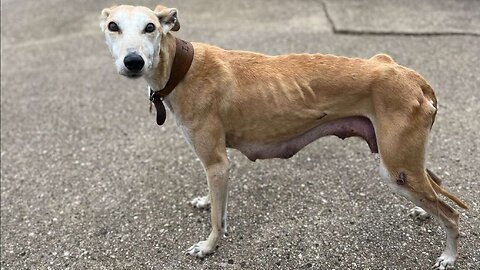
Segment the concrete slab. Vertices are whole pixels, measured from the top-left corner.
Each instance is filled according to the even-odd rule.
[[[33,2],[18,0],[2,11],[2,37],[8,37],[6,47],[2,43],[1,72],[1,218],[0,265],[2,269],[357,269],[422,269],[431,264],[442,249],[443,232],[434,220],[416,224],[405,216],[412,205],[392,194],[378,176],[378,159],[368,152],[368,146],[357,139],[325,138],[314,143],[289,160],[271,160],[252,163],[236,151],[230,151],[231,169],[229,214],[230,236],[224,240],[216,254],[201,261],[185,256],[182,251],[209,233],[209,212],[191,209],[186,203],[189,198],[205,193],[206,185],[200,163],[185,142],[169,114],[165,126],[158,127],[150,114],[143,80],[128,80],[116,74],[101,33],[96,32],[98,14],[108,1],[65,2],[63,8],[80,12],[77,23],[67,24],[71,17],[61,13],[56,1],[40,0],[41,5],[28,8]],[[471,36],[365,36],[332,34],[325,26],[321,3],[306,1],[296,5],[288,1],[278,0],[272,3],[231,1],[213,2],[181,1],[182,28],[179,33],[184,39],[207,42],[229,48],[252,50],[272,54],[296,52],[319,52],[367,58],[379,52],[389,53],[400,63],[417,70],[427,78],[438,93],[440,108],[429,143],[428,166],[444,179],[445,186],[470,204],[473,210],[461,213],[461,254],[457,269],[475,269],[480,259],[478,247],[479,205],[477,201],[480,170],[479,76],[480,37]],[[286,31],[281,26],[292,11],[319,23],[310,29],[297,25]],[[22,16],[33,16],[36,10],[43,12],[43,16],[64,22],[52,26],[47,19],[27,28]],[[239,10],[242,6],[252,15],[242,15]],[[249,16],[242,26],[237,26],[243,16]],[[271,13],[266,9],[275,5]]]
[[[204,1],[200,3],[187,1],[170,1],[162,1],[162,5],[179,8],[179,20],[189,28],[182,27],[182,34],[196,33],[206,40],[234,29],[240,32],[283,32],[286,37],[292,32],[315,33],[326,31],[331,32],[331,26],[324,12],[323,7],[313,0],[298,2],[276,0],[272,1]],[[40,1],[20,0],[2,2],[2,45],[11,46],[17,44],[37,42],[43,40],[81,34],[98,33],[99,16],[102,9],[119,3],[115,1],[73,1],[67,4],[61,0],[44,0]],[[154,8],[159,1],[143,1],[142,5]],[[138,5],[138,1],[126,0],[122,4]],[[309,10],[308,14],[303,10]]]
[[[339,33],[391,34],[459,34],[480,35],[480,1],[472,0],[465,0],[461,1],[453,0],[445,0],[441,1],[433,0],[424,0],[420,1],[412,0],[398,0],[393,2],[388,0],[362,0],[358,1],[342,0],[326,0],[325,3],[328,14],[333,24],[334,30]]]

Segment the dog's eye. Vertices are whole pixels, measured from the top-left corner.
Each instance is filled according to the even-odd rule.
[[[155,25],[152,23],[148,23],[146,26],[144,31],[147,33],[151,33],[155,31]]]
[[[118,32],[119,30],[119,29],[118,25],[114,22],[110,22],[108,25],[108,29],[113,32]]]

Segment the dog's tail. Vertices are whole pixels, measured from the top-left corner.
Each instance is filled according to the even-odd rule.
[[[432,186],[435,191],[436,192],[441,194],[445,196],[454,202],[460,207],[464,209],[468,209],[468,206],[454,195],[448,191],[441,187],[441,179],[431,171],[428,169],[426,169],[428,175],[428,179],[429,179]]]

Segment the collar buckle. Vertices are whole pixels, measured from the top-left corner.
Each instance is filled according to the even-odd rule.
[[[164,98],[160,95],[160,91],[154,91],[150,86],[149,89],[149,100],[154,103],[163,101]]]

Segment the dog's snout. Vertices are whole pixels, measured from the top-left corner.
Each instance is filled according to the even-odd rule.
[[[142,57],[139,55],[135,53],[129,53],[124,59],[124,63],[126,67],[129,71],[136,72],[137,72],[141,71],[145,63]]]

